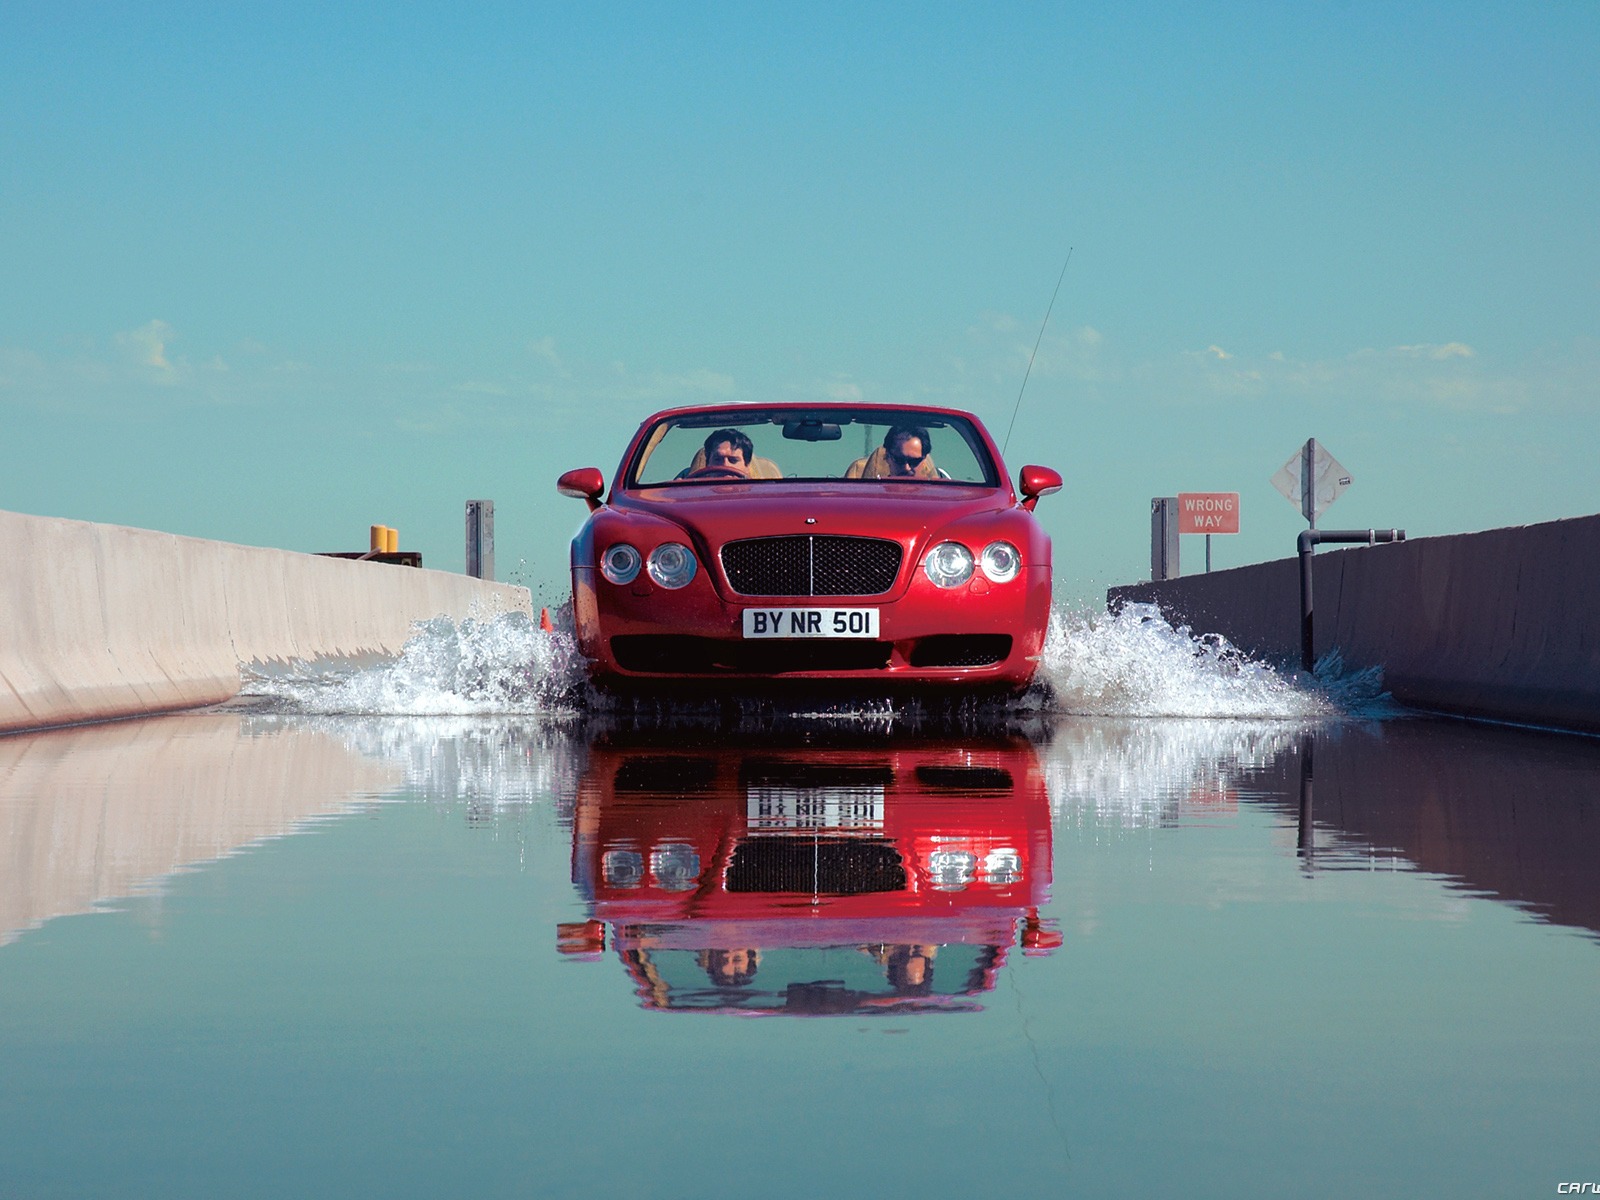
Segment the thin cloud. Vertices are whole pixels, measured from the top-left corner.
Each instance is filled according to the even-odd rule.
[[[172,335],[172,327],[164,320],[154,319],[135,330],[114,334],[115,343],[134,358],[139,365],[170,372],[173,368],[166,354],[166,346]]]

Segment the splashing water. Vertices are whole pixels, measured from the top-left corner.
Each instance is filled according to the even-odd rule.
[[[1154,605],[1127,604],[1118,612],[1054,612],[1041,665],[1041,674],[1054,693],[1053,709],[1073,715],[1309,720],[1337,715],[1343,710],[1328,688],[1313,680],[1285,676],[1266,664],[1252,659],[1217,635],[1195,636],[1187,626],[1171,626]]]
[[[466,618],[458,624],[443,616],[417,624],[398,659],[359,669],[328,663],[296,664],[290,671],[249,670],[242,694],[305,713],[360,715],[462,715],[508,713],[532,714],[571,711],[573,694],[581,685],[583,670],[571,631],[570,611],[558,615],[566,620],[552,632],[544,632],[525,613],[515,612],[484,619]]]
[[[1346,674],[1336,656],[1329,656],[1314,675],[1285,674],[1249,657],[1216,635],[1195,636],[1187,626],[1171,626],[1153,605],[1127,605],[1118,613],[1057,610],[1052,616],[1037,685],[1009,707],[1016,712],[1100,716],[1217,718],[1240,720],[1305,721],[1350,714],[1386,716],[1378,671]],[[398,659],[360,668],[331,663],[297,664],[288,671],[263,668],[248,673],[243,694],[278,708],[314,714],[431,716],[435,715],[554,714],[611,709],[587,688],[583,661],[577,651],[569,604],[552,614],[555,629],[547,633],[521,612],[455,622],[443,617],[419,624]],[[919,702],[873,700],[785,707],[774,717],[775,699],[747,699],[751,718],[764,728],[774,719],[873,722],[894,729],[917,715]],[[629,710],[617,714],[631,719],[647,715]]]

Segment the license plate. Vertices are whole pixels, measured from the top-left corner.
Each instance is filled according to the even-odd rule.
[[[743,636],[748,639],[773,638],[852,638],[875,639],[879,631],[879,611],[875,608],[748,608],[743,611]]]
[[[747,789],[747,825],[752,832],[802,832],[814,830],[881,830],[884,825],[885,796],[883,787],[872,786],[841,788],[796,788],[753,786]]]

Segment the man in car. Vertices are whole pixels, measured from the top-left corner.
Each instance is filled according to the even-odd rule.
[[[679,474],[678,479],[687,478],[711,468],[720,468],[741,476],[749,476],[754,458],[753,444],[750,438],[739,430],[724,428],[712,432],[705,440],[703,448],[704,464],[699,464],[700,455],[696,455],[696,462]]]
[[[925,428],[910,426],[893,426],[888,430],[880,447],[867,456],[856,460],[847,469],[845,478],[939,478],[931,456],[931,438]]]

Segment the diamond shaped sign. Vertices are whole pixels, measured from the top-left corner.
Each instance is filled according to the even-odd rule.
[[[1314,439],[1310,439],[1271,479],[1272,485],[1291,502],[1314,527],[1317,519],[1353,481],[1348,472]]]

